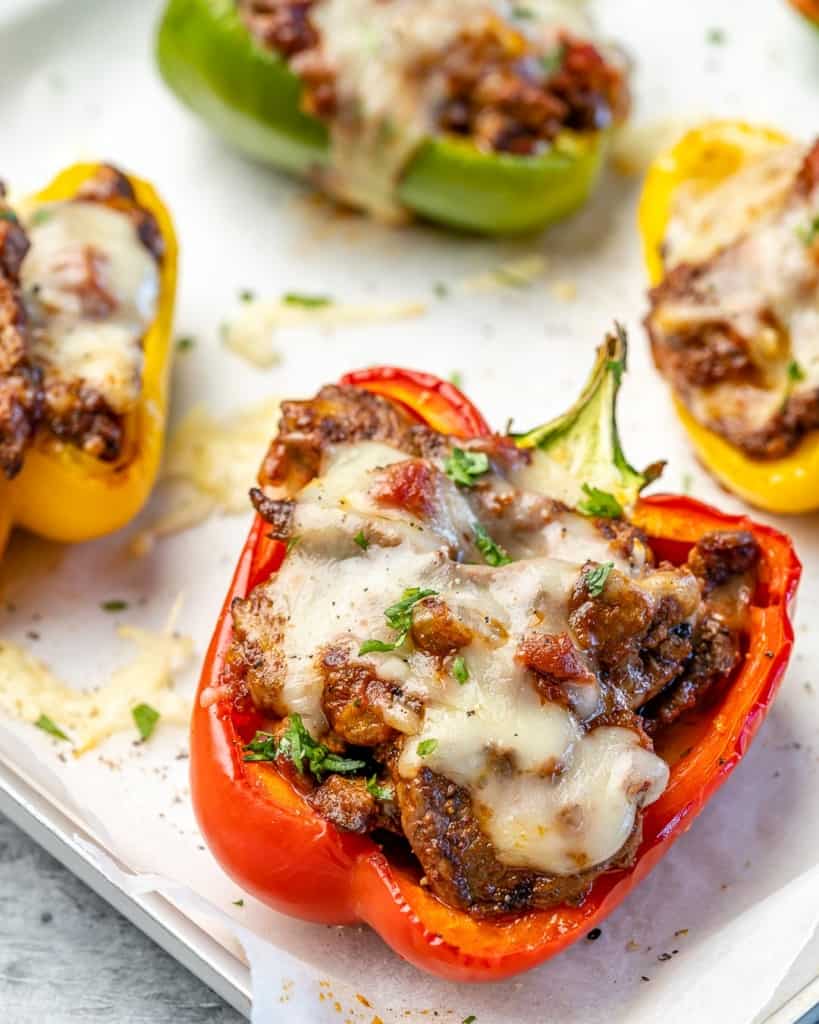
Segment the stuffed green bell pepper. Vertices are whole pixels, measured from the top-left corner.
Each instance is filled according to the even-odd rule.
[[[611,127],[624,117],[629,103],[624,66],[619,53],[590,42],[588,28],[575,13],[559,17],[554,0],[459,0],[170,0],[159,28],[158,59],[163,78],[179,98],[246,154],[309,179],[340,201],[388,222],[401,222],[414,214],[457,228],[492,234],[532,231],[566,216],[584,203],[597,180]]]

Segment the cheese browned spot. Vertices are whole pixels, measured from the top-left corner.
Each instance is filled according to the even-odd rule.
[[[779,457],[792,450],[806,433],[819,429],[819,230],[819,141],[811,148],[795,145],[770,148],[751,160],[744,168],[705,194],[685,187],[677,198],[664,243],[666,278],[650,295],[651,308],[646,320],[656,363],[695,418],[755,458]]]
[[[492,914],[579,898],[600,872],[627,863],[639,839],[641,812],[663,792],[669,773],[644,729],[673,720],[701,691],[730,671],[739,655],[738,638],[753,588],[756,546],[743,535],[719,535],[684,567],[656,566],[648,544],[632,526],[589,519],[515,483],[526,456],[498,437],[472,442],[489,454],[490,468],[470,487],[456,485],[443,471],[453,442],[411,422],[387,400],[352,389],[327,388],[313,402],[284,404],[282,427],[266,466],[265,499],[281,529],[298,538],[277,574],[234,605],[234,641],[224,682],[274,719],[298,714],[312,735],[340,751],[349,746],[370,761],[367,771],[390,775],[404,834],[438,896],[477,914]],[[361,828],[372,816],[355,780],[340,780],[313,805]],[[511,561],[491,566],[475,543],[476,525],[502,541]],[[277,503],[287,500],[288,518],[283,528]],[[637,713],[651,701],[658,718]],[[267,506],[257,493],[255,505],[263,516]],[[456,657],[468,671],[455,672]]]

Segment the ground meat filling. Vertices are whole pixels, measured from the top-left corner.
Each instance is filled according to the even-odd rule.
[[[602,545],[600,555],[575,568],[562,612],[563,629],[547,628],[557,612],[538,600],[518,630],[456,593],[436,592],[417,598],[404,621],[406,640],[381,661],[368,658],[355,634],[341,633],[328,643],[314,642],[316,619],[306,629],[313,648],[285,647],[289,623],[275,592],[262,584],[233,606],[234,637],[222,683],[270,717],[272,732],[286,730],[295,712],[310,713],[301,690],[296,706],[288,700],[288,671],[320,679],[320,728],[311,733],[333,753],[365,763],[361,770],[314,779],[282,764],[316,811],[340,828],[357,833],[389,831],[404,837],[430,888],[442,901],[482,918],[581,901],[599,874],[631,864],[641,836],[641,813],[637,812],[615,851],[591,860],[582,843],[590,812],[576,795],[562,808],[551,826],[565,835],[573,870],[541,871],[502,853],[493,836],[494,804],[481,803],[483,793],[422,762],[414,775],[401,768],[408,748],[437,706],[431,694],[450,691],[449,703],[457,708],[462,686],[480,685],[480,650],[487,651],[492,672],[506,662],[490,660],[512,640],[514,669],[527,681],[539,706],[579,721],[586,737],[624,731],[641,751],[653,752],[653,738],[728,678],[742,657],[742,637],[755,587],[759,551],[753,536],[741,531],[711,532],[694,545],[684,565],[657,564],[645,537],[624,520],[591,520],[515,486],[514,470],[529,456],[511,449],[507,438],[454,441],[416,424],[400,405],[352,388],[327,387],[311,401],[284,403],[280,431],[265,461],[254,503],[279,537],[299,528],[299,491],[360,442],[390,445],[408,457],[370,471],[376,482],[368,492],[376,510],[404,510],[415,531],[438,529],[442,504],[461,510],[460,500],[508,545],[512,563],[486,567],[471,543],[441,547],[439,572],[454,561],[464,594],[484,585],[490,594],[516,593],[516,560],[552,558],[543,541]],[[457,487],[446,477],[447,458],[457,444],[488,455],[488,469],[469,487]],[[487,747],[490,784],[521,778],[520,752],[497,738]],[[539,785],[558,786],[571,766],[539,753],[535,761]],[[395,551],[368,526],[368,541],[351,557],[370,558],[374,550]],[[424,672],[436,679],[431,690],[424,690]],[[421,478],[435,480],[434,488],[416,486]],[[307,586],[306,577],[296,575],[292,586]],[[307,535],[293,551],[311,546]],[[352,599],[342,587],[339,604]],[[648,786],[638,775],[631,786]],[[606,551],[611,558],[601,576]]]
[[[645,319],[655,363],[694,416],[755,459],[781,458],[794,450],[806,434],[819,430],[819,385],[815,369],[819,361],[819,232],[819,141],[807,152],[781,208],[748,232],[700,262],[680,262],[667,268],[663,281],[649,293],[650,309]]]
[[[529,156],[551,143],[561,131],[595,132],[626,116],[629,98],[623,72],[608,62],[594,46],[564,34],[549,53],[539,52],[523,33],[491,13],[491,4],[487,4],[487,18],[483,29],[464,32],[433,61],[421,61],[411,72],[416,78],[436,78],[438,100],[432,113],[433,126],[440,132],[468,138],[484,150]],[[339,111],[333,72],[323,54],[320,34],[310,16],[319,0],[238,0],[239,13],[249,30],[264,47],[276,50],[291,62],[305,87],[302,103],[308,113],[329,121]]]
[[[103,395],[81,378],[65,378],[51,367],[39,365],[32,353],[32,332],[38,329],[27,315],[20,290],[20,268],[30,245],[25,231],[10,208],[0,204],[0,472],[10,479],[22,468],[25,449],[40,427],[102,462],[116,461],[122,453],[125,436],[123,415],[113,410]],[[75,199],[100,203],[125,214],[130,219],[141,242],[160,264],[164,253],[164,241],[154,216],[139,205],[131,182],[114,167],[102,166],[96,175],[84,183],[78,191]],[[103,321],[116,306],[116,300],[105,288],[99,253],[89,245],[79,257],[58,268],[62,281],[70,283],[70,289],[87,319]]]
[[[28,240],[14,213],[2,200],[3,192],[0,185],[0,473],[9,478],[15,476],[22,467],[24,451],[34,433],[42,408],[42,391],[39,371],[31,363],[28,356],[26,316],[20,293],[19,273],[22,262],[28,249]]]

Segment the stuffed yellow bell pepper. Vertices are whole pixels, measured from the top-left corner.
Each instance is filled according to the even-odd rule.
[[[176,275],[176,241],[170,215],[151,186],[105,164],[82,164],[67,168],[36,196],[11,204],[0,190],[0,552],[14,524],[51,539],[68,542],[101,536],[125,524],[136,514],[148,496],[159,466],[166,415],[170,345]]]
[[[646,322],[656,366],[671,384],[676,408],[701,460],[722,483],[753,504],[777,513],[800,513],[819,508],[819,146],[796,143],[774,129],[718,120],[691,131],[653,163],[646,180],[638,214],[646,262],[653,287]]]

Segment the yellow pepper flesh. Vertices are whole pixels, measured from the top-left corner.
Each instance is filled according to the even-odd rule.
[[[44,432],[38,434],[26,452],[22,471],[13,480],[0,483],[0,553],[14,524],[50,539],[67,543],[86,540],[112,532],[131,520],[146,501],[157,475],[161,457],[168,396],[171,339],[177,268],[177,242],[170,214],[151,185],[128,174],[139,204],[155,216],[164,244],[156,318],[145,336],[141,394],[136,407],[126,417],[125,442],[121,456],[114,463],[104,463]],[[54,202],[73,198],[82,184],[98,172],[99,164],[76,164],[61,172],[47,187],[33,197],[35,202]]]
[[[737,171],[749,160],[772,148],[787,144],[791,139],[775,129],[731,121],[713,121],[689,132],[670,149],[655,159],[648,172],[641,197],[638,214],[644,257],[652,285],[658,284],[663,276],[662,245],[673,210],[675,196],[683,184],[705,193]],[[675,395],[676,410],[701,461],[725,486],[753,505],[779,514],[800,514],[819,508],[819,432],[810,433],[788,456],[770,460],[753,459],[696,420]]]

